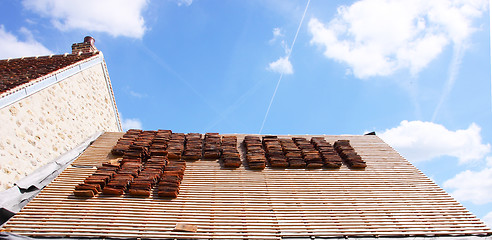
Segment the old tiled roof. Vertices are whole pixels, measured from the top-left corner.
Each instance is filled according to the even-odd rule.
[[[245,139],[259,137],[268,140],[260,135],[221,134],[222,142],[228,137],[237,138],[237,143],[230,146],[239,151],[241,166],[231,168],[218,163],[226,161],[222,156],[218,159],[204,138],[203,158],[186,160],[186,141],[182,152],[181,161],[185,163],[184,175],[179,186],[179,195],[174,198],[162,198],[157,194],[135,197],[127,193],[117,196],[100,193],[88,198],[74,196],[74,189],[90,176],[116,162],[128,161],[145,139],[135,140],[128,149],[132,152],[117,157],[118,148],[125,149],[122,143],[115,151],[113,147],[124,133],[104,133],[61,174],[0,230],[24,236],[39,237],[90,238],[222,239],[344,238],[379,237],[425,237],[452,236],[452,240],[460,236],[490,236],[492,232],[488,227],[393,149],[376,136],[282,135],[277,139],[293,139],[299,147],[302,139],[311,140],[320,151],[319,142],[326,141],[334,146],[337,141],[348,140],[355,151],[367,165],[363,168],[352,168],[347,161],[335,168],[331,165],[316,169],[296,168],[272,168],[271,162],[263,169],[251,169],[251,162],[248,158],[248,151],[261,152],[245,145]],[[170,155],[176,150],[171,137],[166,148],[169,164],[180,159]],[[149,156],[164,156],[166,152],[150,147]],[[272,153],[275,148],[265,143],[266,153]],[[177,172],[175,166],[170,170],[166,165],[163,171]],[[140,173],[144,172],[149,162],[153,162],[150,157]]]
[[[36,57],[29,57],[13,59],[0,60],[0,94],[16,87],[30,82],[38,78],[61,69],[80,61],[91,57],[98,53],[84,53],[79,55],[77,54],[56,55]]]

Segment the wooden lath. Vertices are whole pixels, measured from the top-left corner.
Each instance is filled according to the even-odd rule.
[[[91,199],[80,199],[72,195],[73,188],[96,170],[92,168],[111,159],[110,150],[122,133],[105,133],[68,168],[48,186],[19,213],[6,224],[3,229],[19,235],[48,237],[151,238],[232,239],[280,239],[284,237],[398,236],[483,235],[491,235],[491,230],[422,173],[376,136],[325,136],[331,144],[338,139],[349,139],[356,150],[368,164],[366,170],[351,170],[344,166],[336,170],[321,169],[313,170],[297,169],[252,171],[242,167],[233,170],[221,169],[217,161],[206,161],[188,162],[179,196],[172,200],[156,198],[112,197],[99,196]],[[197,226],[197,232],[178,232],[173,230],[178,222]]]

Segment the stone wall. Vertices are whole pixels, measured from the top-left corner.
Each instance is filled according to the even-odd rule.
[[[118,131],[118,120],[112,105],[113,100],[109,92],[104,76],[103,64],[97,64],[89,68],[19,101],[0,109],[0,191],[12,187],[15,182],[79,144],[98,131]]]

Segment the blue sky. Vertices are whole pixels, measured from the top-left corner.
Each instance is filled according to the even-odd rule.
[[[80,42],[86,34],[95,37],[97,48],[103,52],[107,63],[117,103],[125,128],[168,129],[178,132],[260,133],[283,134],[361,134],[374,131],[480,218],[492,224],[492,123],[489,1],[413,0],[309,1],[202,1],[92,1],[22,0],[24,1],[0,1],[0,58],[69,53],[71,43]]]

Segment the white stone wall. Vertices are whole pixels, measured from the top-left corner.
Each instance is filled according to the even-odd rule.
[[[79,144],[98,131],[118,131],[118,121],[112,106],[112,99],[105,81],[103,68],[101,64],[97,64],[89,68],[45,89],[10,105],[0,109],[0,191],[12,187],[15,182]]]

